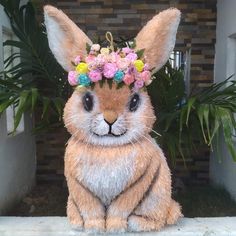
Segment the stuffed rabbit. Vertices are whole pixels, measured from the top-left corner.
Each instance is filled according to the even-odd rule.
[[[101,49],[98,44],[93,45],[90,39],[61,11],[51,6],[45,6],[44,11],[49,44],[51,50],[57,60],[65,70],[69,72],[69,81],[72,85],[76,85],[74,67],[77,63],[76,69],[79,74],[79,83],[65,107],[64,112],[64,124],[72,136],[68,142],[65,155],[65,174],[69,190],[67,213],[70,222],[76,229],[100,232],[150,231],[159,230],[166,224],[173,224],[182,216],[179,204],[171,198],[171,175],[163,152],[149,134],[155,121],[155,115],[148,95],[145,89],[138,89],[149,84],[152,80],[150,73],[159,69],[164,65],[174,47],[176,34],[180,19],[180,11],[174,8],[163,11],[151,19],[136,36],[136,45],[135,50],[143,49],[145,62],[137,59],[137,55],[128,47],[119,51],[119,54],[112,52],[109,63],[104,66],[102,77],[99,71],[87,66],[91,60],[95,60],[96,55],[102,59],[98,64],[110,55],[106,48],[97,53]],[[116,69],[126,63],[134,67],[128,70]],[[137,74],[134,89],[130,86],[133,81],[131,69]],[[87,55],[86,46],[90,45],[93,53]],[[123,78],[124,86],[117,87],[120,78]],[[104,84],[95,82],[104,80],[106,76]],[[119,58],[121,65],[116,63]]]

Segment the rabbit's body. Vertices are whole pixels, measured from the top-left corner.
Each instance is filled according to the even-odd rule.
[[[65,126],[72,136],[68,142],[65,155],[65,174],[68,184],[69,194],[67,212],[70,223],[77,229],[93,230],[103,232],[145,231],[158,230],[166,224],[174,224],[181,215],[180,206],[171,197],[171,175],[165,158],[162,151],[149,134],[156,119],[149,96],[145,90],[134,90],[127,86],[117,86],[119,82],[114,82],[111,75],[110,82],[102,81],[102,85],[94,82],[94,86],[76,89],[66,104],[64,111],[64,118]],[[45,6],[45,19],[50,47],[58,61],[66,70],[70,70],[75,56],[79,56],[79,61],[86,56],[86,43],[91,44],[87,36],[66,16],[59,10],[50,6]],[[176,9],[169,9],[154,17],[140,32],[136,38],[137,49],[144,49],[145,59],[152,68],[160,68],[166,61],[174,46],[175,37],[180,18],[180,12]],[[130,71],[120,71],[120,73],[136,73],[138,80],[135,82],[140,82],[140,73],[132,67]],[[80,78],[88,79],[82,70],[85,69],[86,63],[80,63]],[[115,57],[109,57],[108,66],[118,67]],[[137,59],[137,63],[142,66],[142,61]],[[90,66],[91,72],[98,73]],[[109,76],[110,70],[107,75],[103,69],[103,75]],[[105,48],[104,52],[110,49]],[[100,66],[97,70],[102,70]]]
[[[160,229],[166,222],[171,223],[175,222],[181,213],[177,204],[170,215],[170,211],[174,204],[171,198],[171,190],[170,173],[164,156],[161,150],[156,144],[144,139],[138,143],[112,148],[106,147],[101,150],[100,147],[90,146],[72,139],[68,144],[65,159],[65,172],[68,183],[72,180],[78,182],[97,203],[98,205],[94,204],[91,212],[91,208],[92,204],[88,198],[81,201],[88,201],[85,210],[97,218],[93,223],[89,222],[84,223],[90,227],[99,228],[102,230],[108,229],[113,230],[124,231],[128,225],[129,230],[138,231]],[[75,216],[73,211],[68,207],[68,215],[71,219],[73,223],[77,217],[82,219],[85,216],[83,211],[77,212],[78,216]],[[78,194],[69,185],[69,188],[71,196]],[[104,215],[107,220],[107,224],[105,225]],[[144,219],[146,224],[141,224]],[[80,195],[76,199],[80,200]],[[148,221],[149,216],[152,220]],[[83,224],[81,219],[81,226]]]
[[[181,214],[179,205],[171,199],[171,179],[169,169],[162,151],[148,133],[155,119],[149,98],[145,92],[140,93],[140,104],[139,110],[140,114],[127,112],[127,102],[132,93],[128,88],[124,87],[117,91],[114,83],[111,89],[106,83],[102,88],[96,85],[94,89],[88,92],[97,97],[97,103],[102,105],[94,108],[92,114],[87,112],[81,113],[76,116],[77,112],[82,110],[82,104],[81,99],[87,91],[77,92],[76,90],[66,105],[64,115],[65,123],[68,129],[73,135],[67,145],[65,159],[65,174],[67,179],[70,195],[67,213],[72,223],[76,226],[105,231],[120,231],[131,230],[135,231],[154,230],[159,230],[165,223],[174,223]],[[76,130],[75,122],[78,128],[87,127],[93,127],[90,120],[95,120],[102,110],[104,114],[108,109],[117,113],[122,113],[123,121],[120,117],[120,121],[127,132],[119,137],[98,137],[92,134],[88,135],[83,135],[81,130]],[[114,142],[120,143],[123,145],[114,145]],[[99,138],[103,145],[99,145]],[[101,132],[105,129],[102,125]],[[132,137],[134,137],[131,141],[127,141]],[[114,100],[108,99],[111,96]],[[113,102],[119,98],[118,102]],[[97,127],[94,131],[98,132]],[[102,139],[105,138],[106,142]]]

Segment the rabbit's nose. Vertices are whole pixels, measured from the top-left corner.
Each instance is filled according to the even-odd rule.
[[[112,125],[117,119],[118,115],[115,111],[109,110],[105,110],[103,113],[103,115],[105,122],[109,124],[110,125]]]

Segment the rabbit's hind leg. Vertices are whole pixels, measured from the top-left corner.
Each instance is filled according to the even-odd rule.
[[[162,220],[163,221],[158,221],[146,218],[147,217],[135,215],[131,215],[128,220],[128,230],[134,232],[151,231],[157,231],[161,229],[165,224],[166,223]]]
[[[183,217],[183,214],[181,212],[181,206],[176,201],[172,200],[171,201],[168,212],[167,220],[167,224],[172,225],[170,224],[175,224],[180,217]]]
[[[133,212],[128,219],[128,227],[130,231],[148,231],[159,230],[166,224],[174,224],[181,215],[180,207],[176,202],[171,199],[171,181],[169,169],[165,163],[162,163],[159,168],[159,170],[154,177],[152,182],[148,190],[140,203]]]
[[[159,218],[159,220],[155,219],[155,220],[144,216],[134,215],[136,214],[131,215],[128,220],[128,227],[129,231],[139,232],[144,231],[158,231],[166,224],[170,224],[168,225],[175,224],[179,218],[183,216],[181,213],[181,208],[178,203],[173,200],[171,200],[171,203],[167,214],[167,218],[163,217]]]
[[[82,230],[83,228],[83,220],[78,209],[73,200],[71,196],[68,197],[67,208],[67,216],[71,225],[72,225],[73,229],[78,230]]]

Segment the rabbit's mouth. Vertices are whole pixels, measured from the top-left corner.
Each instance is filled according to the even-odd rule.
[[[109,131],[109,133],[102,135],[98,134],[94,132],[92,133],[95,135],[99,137],[120,137],[126,134],[127,130],[126,129],[123,133],[119,134],[114,134],[113,132]]]

